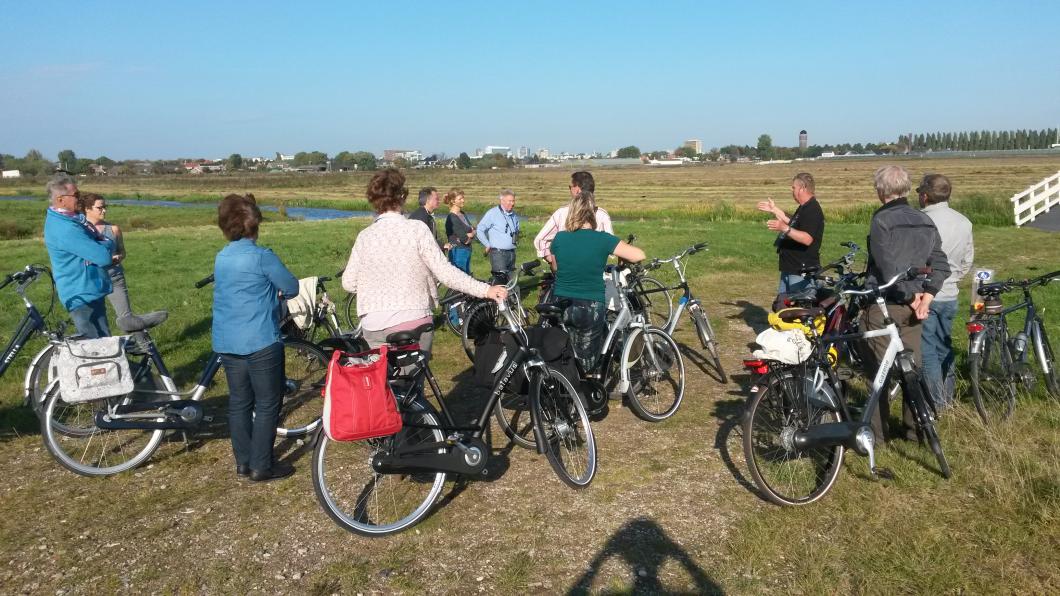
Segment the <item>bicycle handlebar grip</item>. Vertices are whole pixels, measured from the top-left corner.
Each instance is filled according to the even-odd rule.
[[[197,289],[201,289],[201,288],[214,282],[214,274],[210,274],[210,275],[196,282],[194,287]]]
[[[328,282],[332,280],[332,278],[327,276],[318,276],[318,284],[322,284]]]
[[[636,240],[637,238],[634,234],[630,234],[627,238],[626,242],[629,244],[633,244]]]
[[[525,274],[529,274],[541,264],[541,261],[538,259],[534,259],[533,261],[529,261],[522,264],[521,268]]]
[[[696,251],[701,251],[707,249],[708,245],[708,243],[704,242],[693,245],[693,249]]]

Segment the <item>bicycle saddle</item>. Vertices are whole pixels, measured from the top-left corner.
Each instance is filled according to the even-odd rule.
[[[551,303],[543,303],[537,304],[534,308],[541,316],[554,317],[560,317],[566,309],[570,306],[571,301],[567,299],[561,299]]]
[[[422,334],[432,331],[434,327],[432,323],[426,323],[414,329],[396,332],[388,335],[385,340],[387,344],[394,346],[405,346],[417,342]]]
[[[825,314],[825,310],[821,308],[812,307],[810,308],[789,308],[778,312],[777,315],[780,319],[788,323],[792,323],[798,320],[817,318],[815,317]]]
[[[155,327],[168,319],[168,311],[161,310],[139,315],[131,315],[126,317],[118,318],[116,321],[117,326],[125,333],[132,333],[146,330]]]
[[[983,296],[998,295],[1009,290],[1009,286],[1008,282],[996,282],[994,283],[980,285],[978,289],[978,293]]]
[[[501,271],[492,271],[491,276],[489,282],[492,285],[506,285],[509,279],[507,272]]]

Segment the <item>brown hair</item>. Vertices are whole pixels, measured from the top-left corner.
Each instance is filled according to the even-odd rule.
[[[230,194],[224,197],[218,207],[218,225],[227,240],[234,241],[244,238],[257,239],[259,228],[262,218],[261,212],[257,205],[253,195],[248,193],[247,195]]]
[[[399,170],[392,168],[387,168],[375,174],[367,185],[366,197],[378,213],[396,210],[404,204],[408,195],[408,191],[405,187],[405,177]]]
[[[812,194],[815,194],[815,184],[813,176],[811,174],[803,172],[796,174],[793,178],[793,182],[798,182],[801,186]]]
[[[926,204],[934,204],[948,201],[952,191],[951,183],[946,176],[939,174],[926,174],[917,189],[918,194],[922,193],[926,195],[927,199]]]
[[[465,194],[463,190],[459,188],[452,188],[444,197],[443,202],[448,206],[452,206],[457,198],[457,197],[462,196]]]
[[[79,192],[77,196],[77,202],[78,210],[85,213],[89,208],[94,206],[97,201],[104,200],[104,197],[98,194],[89,192]]]
[[[571,174],[571,185],[578,186],[583,191],[587,191],[591,193],[595,193],[595,184],[594,179],[590,172],[586,171],[578,171]]]
[[[596,210],[595,198],[593,193],[584,190],[571,200],[565,224],[566,231],[572,232],[582,228],[584,224],[588,223],[592,229],[596,228],[597,223],[595,214]]]

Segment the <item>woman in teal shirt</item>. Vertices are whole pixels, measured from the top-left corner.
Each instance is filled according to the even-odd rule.
[[[584,190],[572,199],[563,231],[557,233],[551,247],[557,266],[554,292],[555,296],[570,300],[571,304],[566,310],[564,317],[576,354],[586,371],[592,371],[596,365],[606,330],[606,310],[603,274],[609,256],[613,255],[629,262],[640,262],[646,257],[643,251],[606,232],[596,231],[596,205],[593,193]]]

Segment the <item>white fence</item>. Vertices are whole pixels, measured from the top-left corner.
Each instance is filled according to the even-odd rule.
[[[1021,226],[1034,220],[1039,214],[1047,212],[1054,206],[1060,204],[1060,171],[1056,174],[1051,176],[1015,195],[1010,199],[1013,205],[1016,226]]]

